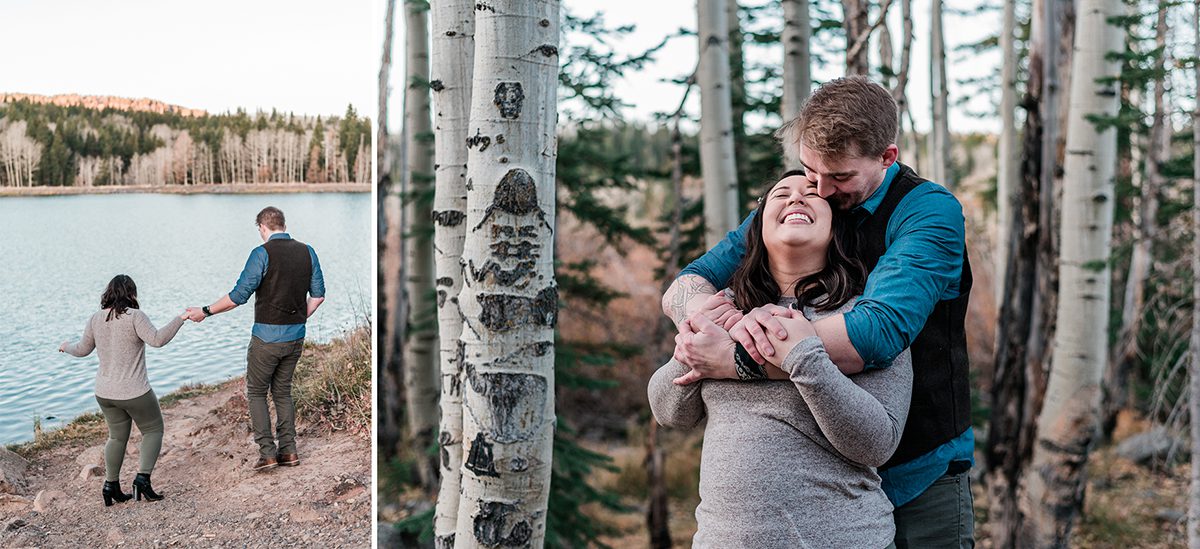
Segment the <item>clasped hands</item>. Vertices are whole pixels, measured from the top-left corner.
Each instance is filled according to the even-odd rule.
[[[738,379],[734,357],[735,344],[740,343],[757,363],[768,364],[768,373],[785,376],[779,368],[783,360],[798,341],[817,334],[811,323],[797,310],[770,304],[753,309],[744,315],[722,291],[707,297],[680,323],[673,358],[692,370],[674,380],[675,384],[684,385],[703,379]]]
[[[203,321],[208,316],[203,312],[202,308],[194,307],[188,307],[180,317],[182,319],[186,319],[198,323]]]

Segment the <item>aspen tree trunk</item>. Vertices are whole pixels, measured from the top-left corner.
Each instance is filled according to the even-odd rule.
[[[1188,543],[1190,549],[1200,549],[1200,467],[1197,463],[1200,455],[1200,392],[1200,329],[1200,277],[1195,273],[1200,273],[1200,238],[1193,236],[1192,266],[1193,278],[1193,323],[1190,344],[1191,360],[1189,366],[1189,418],[1191,441],[1191,471],[1188,513]],[[1193,133],[1194,173],[1193,190],[1194,194],[1193,213],[1193,235],[1200,235],[1200,102],[1194,106],[1193,117]],[[1200,59],[1200,0],[1195,1],[1195,18],[1193,30],[1196,57]],[[1200,90],[1200,66],[1194,66],[1196,89]]]
[[[1157,234],[1158,193],[1165,183],[1160,167],[1168,160],[1170,148],[1170,132],[1167,127],[1169,111],[1165,96],[1165,78],[1162,74],[1170,51],[1166,48],[1168,4],[1159,1],[1156,25],[1156,47],[1161,52],[1154,61],[1154,69],[1158,75],[1154,82],[1154,109],[1149,137],[1149,147],[1138,199],[1138,215],[1123,302],[1121,324],[1117,333],[1117,345],[1110,360],[1105,379],[1105,430],[1107,435],[1110,425],[1115,426],[1115,416],[1128,402],[1128,376],[1137,351],[1137,338],[1144,312],[1145,285],[1151,271],[1153,244]],[[1135,141],[1130,145],[1135,147],[1140,144]],[[1139,169],[1135,163],[1133,170]]]
[[[437,423],[437,398],[438,394],[436,332],[434,321],[435,306],[433,298],[434,278],[431,209],[427,199],[433,168],[433,149],[426,136],[431,132],[428,33],[428,5],[406,2],[406,68],[405,111],[407,139],[406,145],[408,193],[405,198],[408,222],[405,239],[408,310],[407,337],[403,351],[404,376],[408,431],[411,447],[417,457],[416,468],[422,485],[431,491],[436,481],[433,462],[423,456],[432,444],[434,428]]]
[[[843,12],[843,27],[846,37],[847,56],[846,61],[846,75],[869,75],[869,61],[868,57],[869,49],[865,47],[860,47],[851,55],[852,46],[855,42],[867,39],[865,35],[869,32],[868,9],[868,4],[866,0],[842,0]]]
[[[698,0],[698,29],[700,58],[698,76],[701,95],[701,119],[700,144],[702,177],[704,182],[705,241],[708,248],[714,247],[738,222],[737,175],[734,154],[729,59],[729,45],[727,41],[726,0]]]
[[[1029,524],[1022,536],[1030,547],[1065,547],[1083,502],[1087,457],[1098,432],[1101,379],[1108,353],[1107,325],[1111,284],[1110,269],[1116,154],[1116,129],[1111,127],[1099,132],[1091,117],[1115,117],[1119,106],[1119,83],[1099,79],[1120,77],[1121,63],[1106,58],[1109,53],[1121,51],[1123,31],[1107,19],[1124,14],[1122,0],[1081,0],[1070,94],[1069,124],[1065,163],[1060,274],[1062,294],[1058,301],[1055,341],[1049,382],[1038,422],[1038,442],[1034,447],[1032,464],[1024,477]]]
[[[880,83],[886,88],[893,89],[893,80],[897,71],[890,27],[886,18],[887,13],[881,13],[880,18],[879,33],[877,39],[877,49],[879,60]]]
[[[811,87],[811,60],[810,43],[811,27],[808,2],[804,0],[783,0],[784,24],[782,35],[784,48],[783,73],[783,94],[781,100],[781,116],[785,123],[795,117],[808,97]],[[786,159],[788,169],[799,166],[798,159]]]
[[[948,119],[948,93],[946,77],[945,51],[942,10],[942,0],[931,0],[931,46],[930,63],[932,119],[932,146],[930,152],[930,157],[933,168],[932,173],[932,180],[948,188],[953,188],[954,183],[950,181],[948,167],[951,160],[951,148]]]
[[[1015,2],[1004,2],[1000,45],[1002,54],[1000,115],[1002,127],[998,148],[997,201],[997,225],[995,247],[995,296],[998,303],[1002,300],[1009,260],[1010,243],[1019,236],[1009,232],[1014,226],[1012,217],[1019,206],[1020,162],[1015,123],[1017,103],[1017,55],[1015,41]]]
[[[726,0],[726,22],[728,26],[728,34],[730,57],[730,93],[731,101],[734,154],[735,159],[746,159],[746,138],[747,134],[745,121],[746,103],[746,91],[745,62],[743,44],[744,40],[740,24],[738,0]],[[746,184],[742,173],[746,167],[743,162],[739,167],[738,178],[740,185]],[[739,192],[739,200],[746,195]]]
[[[399,209],[398,202],[393,195],[400,185],[393,182],[390,166],[387,161],[388,135],[388,106],[390,95],[389,85],[395,6],[396,0],[388,0],[385,18],[385,38],[378,83],[378,110],[376,143],[378,176],[377,231],[379,238],[378,293],[382,297],[378,312],[380,326],[379,381],[379,396],[378,445],[383,459],[388,460],[395,456],[401,439],[399,393],[402,387],[396,371],[392,369],[395,338],[391,337],[394,325],[389,316],[399,313],[397,286],[401,277],[399,269],[387,269],[386,256],[401,252],[388,246],[387,231],[389,222],[397,221],[390,212]]]
[[[896,83],[893,89],[893,96],[897,103],[900,119],[898,127],[900,131],[900,138],[902,155],[910,151],[914,155],[912,160],[905,158],[905,162],[911,162],[916,169],[920,171],[919,153],[916,131],[911,122],[911,113],[909,127],[910,131],[904,132],[904,117],[909,111],[909,106],[906,89],[909,78],[909,72],[911,64],[911,54],[913,39],[913,28],[911,0],[901,0],[902,37],[901,44],[901,58],[896,77]]]
[[[434,221],[440,373],[439,471],[441,477],[434,522],[435,544],[438,549],[452,549],[454,545],[463,463],[462,341],[463,319],[459,298],[463,285],[462,255],[466,230],[468,133],[474,48],[474,1],[470,0],[432,2],[432,55],[431,88],[433,92],[435,119],[435,176]]]
[[[1012,547],[1025,526],[1024,514],[1018,506],[1022,496],[1021,478],[1032,456],[1032,446],[1036,437],[1036,417],[1040,410],[1044,384],[1044,374],[1041,357],[1032,357],[1028,348],[1031,337],[1035,336],[1034,321],[1038,300],[1037,285],[1038,249],[1041,233],[1049,229],[1041,224],[1043,203],[1041,189],[1046,183],[1042,179],[1045,90],[1046,53],[1051,43],[1045,30],[1048,24],[1045,4],[1054,0],[1033,0],[1031,15],[1026,94],[1021,104],[1026,113],[1021,152],[1019,201],[1010,217],[1010,225],[1005,232],[1014,238],[1009,244],[1004,289],[997,326],[997,344],[993,372],[991,398],[992,405],[985,454],[989,510],[988,528],[995,547]]]
[[[559,299],[552,266],[555,216],[556,103],[560,6],[558,0],[516,0],[502,4],[476,3],[475,48],[468,143],[466,239],[463,248],[464,284],[460,296],[463,318],[463,442],[465,454],[455,547],[540,547],[544,545],[551,466],[554,413],[554,333]]]

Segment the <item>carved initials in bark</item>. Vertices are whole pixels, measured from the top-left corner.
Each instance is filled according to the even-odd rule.
[[[541,290],[534,298],[507,294],[480,294],[478,300],[482,308],[479,320],[489,329],[496,332],[506,332],[518,326],[529,324],[552,327],[556,324],[557,312],[557,288],[553,286]]]
[[[477,269],[473,262],[469,262],[468,267],[472,278],[477,281],[483,281],[490,273],[497,284],[517,288],[526,288],[530,282],[536,278],[535,261],[531,260],[518,262],[512,270],[505,270],[498,262],[491,260],[487,261],[482,268]]]
[[[503,444],[509,444],[528,439],[543,427],[543,412],[542,405],[545,401],[548,385],[546,377],[530,374],[506,373],[477,373],[474,364],[466,363],[465,372],[472,391],[488,399],[492,416],[488,418],[479,418],[482,422],[491,424],[483,429],[473,445],[482,441],[482,432],[487,432],[492,441]],[[487,456],[490,465],[490,443]]]
[[[523,520],[512,526],[507,536],[503,534],[507,527],[507,520],[510,514],[517,510],[517,506],[495,501],[481,501],[480,509],[474,520],[473,533],[479,543],[488,547],[517,547],[529,544],[532,534],[532,529],[528,522]]]

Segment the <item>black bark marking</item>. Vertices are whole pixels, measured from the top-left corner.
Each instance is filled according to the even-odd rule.
[[[452,445],[453,439],[449,432],[443,431],[439,435],[438,439],[441,461],[443,468],[449,468],[449,452],[446,447]]]
[[[524,96],[522,84],[518,82],[502,82],[497,85],[494,94],[494,103],[499,110],[501,118],[510,120],[519,118],[525,96]]]
[[[532,529],[529,523],[524,520],[519,521],[509,529],[507,524],[509,516],[519,509],[516,505],[493,501],[481,501],[479,511],[473,521],[473,533],[479,543],[489,547],[517,547],[529,545],[532,537]],[[509,530],[508,535],[504,535],[504,530]]]
[[[453,227],[462,223],[466,216],[465,212],[456,210],[448,210],[446,211],[434,211],[432,214],[432,218],[434,222],[444,227]]]
[[[553,57],[558,55],[558,48],[555,46],[547,44],[544,44],[530,51],[530,53],[539,52],[546,57]]]
[[[491,144],[491,137],[487,136],[481,135],[478,129],[476,135],[467,138],[466,142],[468,149],[479,146],[479,151],[482,152],[486,150]]]
[[[440,80],[434,80],[430,82],[430,87],[434,92],[439,92],[445,89],[444,83]]]
[[[481,220],[472,230],[477,230],[486,222],[496,210],[515,215],[527,215],[535,212],[545,226],[550,229],[545,213],[538,204],[537,187],[532,177],[525,169],[515,168],[508,171],[502,178],[496,188],[493,198],[492,204],[487,207]]]
[[[498,225],[492,225],[492,239],[498,239],[502,237],[509,238],[521,237],[522,238],[537,238],[536,226],[532,225],[525,225],[517,227]]]
[[[446,536],[435,537],[435,549],[454,549],[455,541],[455,534],[452,533]]]
[[[445,302],[448,295],[445,290],[437,290],[436,295],[437,293],[437,306],[439,309],[443,307]]]
[[[478,373],[473,364],[468,364],[464,368],[468,382],[473,392],[487,399],[491,415],[488,419],[491,424],[482,428],[495,443],[508,444],[530,439],[543,425],[544,406],[548,393],[548,382],[544,376],[524,373]],[[491,444],[487,446],[490,458]]]
[[[445,36],[449,37],[453,37],[457,35],[457,32],[452,30],[448,31],[446,31]]]
[[[505,164],[507,164],[509,161],[510,160],[506,157],[501,157],[498,159],[500,163]]]
[[[453,286],[453,279],[450,277],[443,277],[437,279],[435,283],[438,286]]]
[[[486,441],[483,433],[478,433],[475,439],[471,444],[465,465],[466,468],[479,476],[484,476],[499,477],[498,472],[494,469],[493,445]]]
[[[521,288],[528,286],[529,281],[535,277],[534,269],[536,265],[534,261],[520,261],[512,270],[505,270],[497,261],[489,260],[480,269],[476,269],[473,261],[469,262],[468,267],[471,277],[476,281],[482,282],[490,274],[497,285]]]
[[[556,287],[552,286],[544,289],[533,298],[508,294],[480,294],[478,298],[482,309],[479,319],[487,328],[495,332],[507,332],[519,326],[529,325],[536,326],[555,327],[558,308]]]
[[[539,244],[526,240],[522,240],[517,242],[505,241],[494,242],[491,246],[493,255],[502,258],[535,259],[540,255],[535,251],[541,248]]]
[[[465,184],[465,188],[469,191],[473,190],[473,181],[471,178],[467,178],[467,180]]]
[[[547,19],[543,19],[539,21],[539,25],[542,27],[549,27],[551,22]]]
[[[497,144],[501,144],[505,143],[505,138],[503,134],[497,134],[494,138],[495,143]]]
[[[474,8],[478,11],[490,11],[495,13],[495,8],[487,4],[483,3],[477,3]]]
[[[510,472],[522,472],[528,469],[528,462],[520,456],[516,456],[511,459],[510,464]]]

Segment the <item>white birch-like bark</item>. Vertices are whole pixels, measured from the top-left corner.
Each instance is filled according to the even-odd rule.
[[[1017,139],[1016,122],[1017,96],[1017,54],[1015,40],[1015,2],[1009,1],[1004,3],[1000,44],[1002,54],[1000,119],[1002,127],[998,147],[997,202],[995,253],[994,267],[995,271],[994,291],[997,304],[1003,299],[1003,290],[1006,283],[1010,245],[1018,236],[1009,233],[1010,228],[1015,227],[1012,217],[1019,206],[1020,172],[1020,149]]]
[[[431,187],[434,159],[432,143],[425,137],[432,131],[430,114],[428,6],[421,3],[405,3],[406,23],[406,69],[405,108],[408,168],[406,174],[409,193],[405,201],[408,212],[405,239],[408,310],[408,339],[404,345],[404,376],[409,434],[416,456],[423,456],[433,441],[433,433],[438,420],[437,404],[438,392],[437,332],[434,322],[436,308],[433,297],[434,281],[431,204],[423,198]],[[417,460],[417,471],[424,486],[432,488],[435,480],[432,464],[422,457]]]
[[[468,144],[466,239],[463,250],[463,288],[459,298],[463,316],[463,436],[464,456],[455,548],[544,546],[551,469],[554,414],[554,328],[557,320],[558,294],[553,271],[555,217],[556,103],[560,14],[559,0],[516,0],[502,4],[476,4],[475,49]]]
[[[441,478],[434,520],[435,544],[438,549],[452,549],[454,545],[464,455],[462,433],[463,423],[461,335],[464,326],[459,297],[463,284],[463,269],[461,264],[466,228],[468,150],[466,144],[469,122],[474,51],[474,0],[454,0],[431,3],[432,43],[431,84],[435,116],[435,176],[434,221],[440,376],[439,469]]]
[[[932,118],[932,135],[930,157],[932,168],[932,180],[949,188],[953,188],[953,182],[949,180],[948,166],[950,161],[951,148],[948,118],[948,92],[946,78],[945,50],[943,26],[942,0],[931,0],[931,25],[930,66]]]
[[[1112,126],[1100,131],[1090,117],[1114,117],[1119,110],[1118,83],[1100,79],[1120,76],[1120,63],[1106,58],[1109,53],[1121,51],[1125,33],[1107,20],[1124,14],[1122,0],[1081,0],[1073,63],[1076,73],[1071,79],[1068,139],[1062,205],[1062,240],[1060,266],[1060,292],[1050,377],[1038,423],[1037,443],[1033,450],[1032,465],[1025,474],[1028,527],[1023,534],[1033,547],[1065,547],[1083,502],[1086,460],[1098,433],[1101,380],[1108,354],[1107,326],[1110,297],[1110,267],[1116,155],[1116,130]]]
[[[701,109],[700,150],[702,178],[704,182],[705,241],[708,248],[714,247],[738,222],[737,177],[733,138],[727,12],[724,0],[698,0],[698,32],[700,57],[697,80],[701,94]]]
[[[782,35],[784,48],[783,73],[783,94],[781,100],[781,115],[785,123],[795,117],[808,97],[811,89],[811,59],[810,44],[811,26],[808,2],[803,0],[783,0],[784,24]],[[789,159],[788,169],[798,165],[798,159]]]
[[[1193,236],[1192,264],[1193,280],[1193,323],[1190,340],[1189,387],[1189,422],[1191,442],[1190,482],[1187,527],[1189,549],[1200,549],[1200,466],[1197,462],[1200,457],[1200,320],[1200,275],[1200,238]],[[1194,193],[1193,212],[1193,235],[1200,235],[1200,101],[1194,106],[1193,117],[1193,134],[1194,172],[1193,189]],[[1200,0],[1196,0],[1195,4],[1193,29],[1195,56],[1200,59]],[[1193,67],[1196,89],[1200,91],[1200,65]]]

